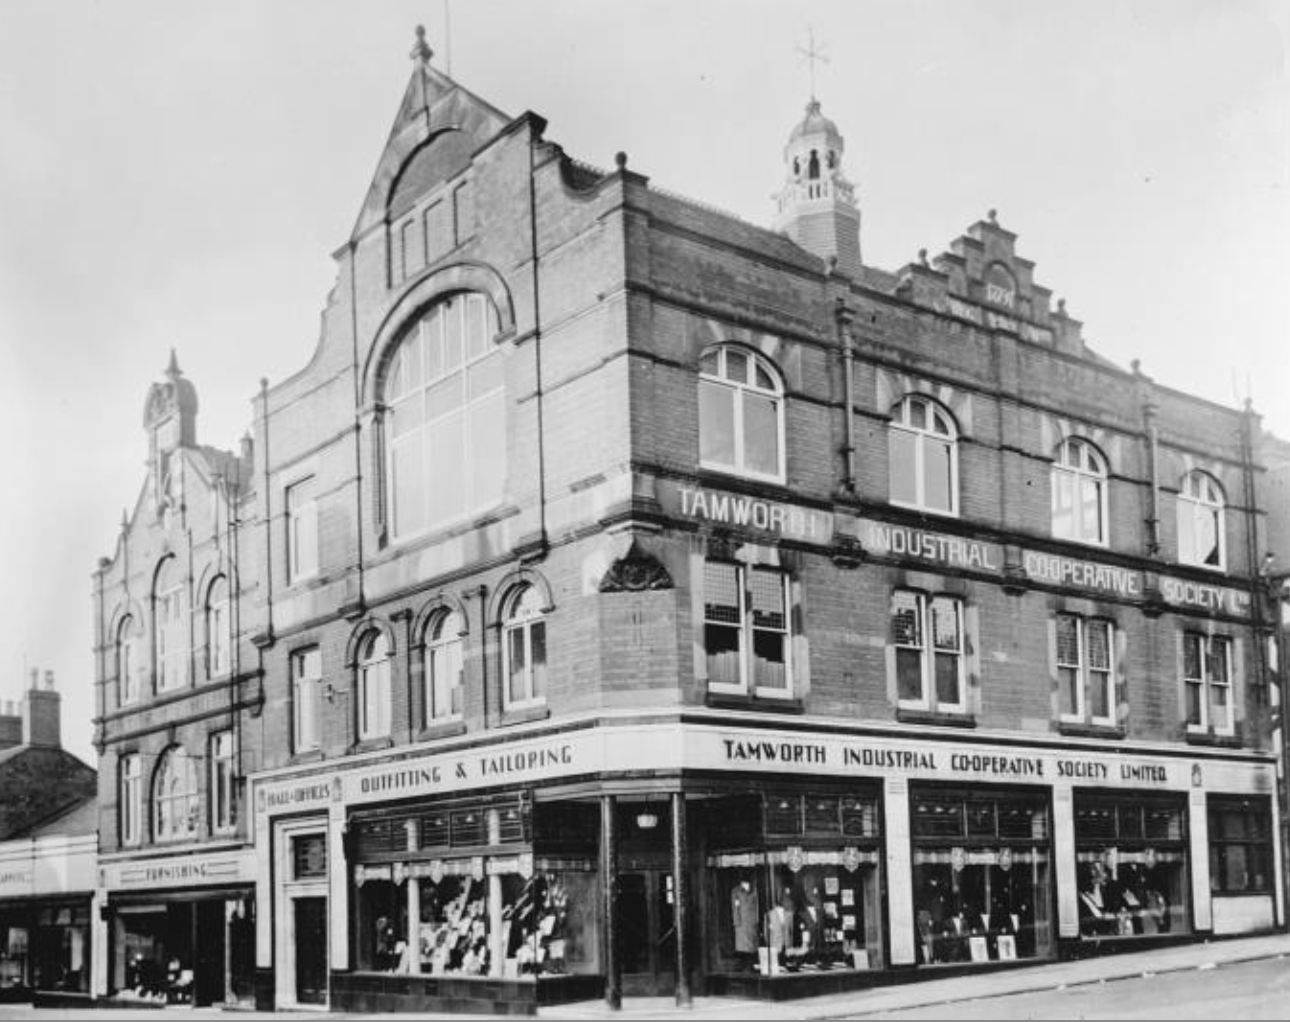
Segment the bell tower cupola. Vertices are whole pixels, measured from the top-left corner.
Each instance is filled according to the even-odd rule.
[[[843,174],[842,161],[845,143],[834,122],[822,114],[820,102],[812,96],[806,107],[805,116],[794,128],[784,149],[786,181],[778,197],[774,228],[785,233],[800,246],[825,260],[836,260],[836,270],[852,277],[859,277],[861,264],[859,232],[860,214],[855,198],[854,187]]]

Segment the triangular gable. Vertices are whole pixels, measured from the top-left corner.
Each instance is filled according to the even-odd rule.
[[[384,220],[392,191],[410,157],[426,142],[447,131],[459,131],[467,137],[469,153],[475,151],[501,131],[512,119],[427,63],[419,61],[415,66],[353,232],[355,239]]]

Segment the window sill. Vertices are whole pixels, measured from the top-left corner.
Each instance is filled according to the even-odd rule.
[[[707,691],[704,704],[710,708],[751,710],[762,712],[775,712],[801,715],[805,712],[804,702],[801,698],[783,697],[771,697],[745,694]]]
[[[964,712],[946,712],[898,707],[896,714],[897,722],[921,724],[970,729],[976,727],[975,715]]]
[[[1069,736],[1121,740],[1126,737],[1125,729],[1114,725],[1092,724],[1084,722],[1062,720],[1057,722],[1056,726],[1058,733]]]
[[[467,730],[464,720],[458,719],[450,719],[428,725],[420,730],[415,737],[416,741],[421,742],[448,738],[465,734]]]
[[[315,747],[293,753],[290,759],[291,765],[305,764],[317,762],[323,760],[323,754],[320,747]]]
[[[904,502],[892,499],[890,503],[891,507],[918,513],[922,515],[931,515],[941,519],[957,520],[960,516],[958,510],[942,509],[911,502]]]
[[[350,753],[358,753],[381,750],[391,748],[394,744],[392,737],[388,736],[381,736],[371,738],[361,739],[352,744],[349,750]]]
[[[548,719],[551,714],[549,706],[544,703],[511,708],[504,708],[498,726],[508,726]]]
[[[1240,739],[1233,734],[1221,734],[1202,731],[1192,731],[1188,730],[1185,740],[1188,744],[1224,748],[1231,748],[1235,749],[1243,747]]]

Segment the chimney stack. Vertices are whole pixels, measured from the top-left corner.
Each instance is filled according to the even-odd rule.
[[[45,671],[45,689],[39,686],[39,669],[31,669],[31,687],[23,699],[21,744],[57,748],[61,746],[61,697],[54,687],[54,672],[50,670]]]

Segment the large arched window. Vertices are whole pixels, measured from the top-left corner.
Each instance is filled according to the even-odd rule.
[[[383,632],[374,629],[364,637],[359,647],[357,683],[358,693],[357,706],[359,739],[364,740],[388,736],[391,728],[391,662],[388,640]]]
[[[1184,477],[1177,502],[1178,556],[1180,562],[1222,570],[1225,566],[1225,498],[1222,488],[1213,477],[1203,471],[1192,471]]]
[[[462,712],[463,690],[463,651],[462,636],[464,625],[461,616],[454,612],[442,612],[432,620],[428,629],[425,651],[425,682],[424,703],[425,723],[429,725],[459,717]]]
[[[228,579],[219,575],[208,588],[206,606],[207,664],[209,676],[213,678],[227,675],[231,666],[231,620]]]
[[[1072,437],[1060,444],[1052,469],[1052,520],[1054,537],[1104,545],[1107,541],[1107,468],[1102,456],[1089,442]]]
[[[539,703],[545,699],[547,662],[544,612],[541,595],[536,587],[527,584],[516,587],[509,595],[503,610],[505,702],[507,708]]]
[[[153,814],[155,840],[160,841],[174,840],[192,837],[197,834],[200,799],[198,770],[195,762],[182,747],[176,746],[169,749],[162,755],[155,774],[153,788]]]
[[[893,503],[949,515],[958,514],[957,458],[957,431],[949,413],[931,399],[913,394],[901,401],[894,410],[889,432],[889,464],[890,498]]]
[[[141,688],[140,684],[136,627],[133,617],[125,616],[117,627],[116,650],[116,668],[118,683],[118,700],[121,705],[126,705],[139,700]]]
[[[410,330],[393,355],[383,397],[390,410],[386,430],[391,534],[399,540],[464,518],[496,504],[502,498],[506,469],[506,445],[503,356],[493,343],[498,328],[492,305],[480,294],[460,293],[437,303]]]
[[[774,366],[761,356],[731,344],[708,351],[701,360],[699,395],[700,417],[700,459],[703,467],[782,482],[785,474],[784,461],[783,389]]]
[[[156,678],[158,690],[168,690],[183,686],[188,682],[187,670],[188,656],[186,628],[186,601],[184,597],[184,579],[173,556],[164,562],[156,574],[153,597]]]

